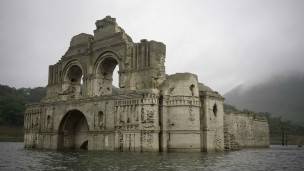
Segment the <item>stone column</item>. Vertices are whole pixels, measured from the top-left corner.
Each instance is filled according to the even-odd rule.
[[[161,139],[160,141],[161,145],[160,144],[161,149],[160,150],[164,152],[167,152],[168,150],[168,121],[167,123],[168,119],[168,108],[166,103],[165,96],[163,100],[163,105],[161,107],[160,111],[161,113],[159,118],[161,121],[162,126],[160,126],[160,131],[161,137],[160,135]]]

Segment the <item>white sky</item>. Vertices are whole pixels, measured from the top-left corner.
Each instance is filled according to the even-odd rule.
[[[304,72],[304,0],[212,0],[208,1],[204,0],[174,0],[170,1],[162,0],[145,1],[141,0],[128,1],[106,0],[90,1],[62,0],[30,0],[26,1],[6,0],[0,0],[0,83],[16,87],[30,87],[43,86],[47,85],[48,65],[56,63],[66,51],[72,36],[83,32],[92,34],[95,27],[95,21],[109,15],[116,18],[118,23],[132,38],[136,43],[142,39],[154,40],[163,42],[167,45],[166,68],[168,74],[179,72],[191,72],[198,75],[199,80],[221,93],[225,93],[239,84],[255,84],[275,75],[292,72]]]

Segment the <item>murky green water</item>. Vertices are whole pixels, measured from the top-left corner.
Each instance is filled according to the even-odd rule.
[[[108,152],[97,152],[77,151],[63,152],[51,151],[29,150],[23,149],[23,143],[16,143],[0,142],[0,170],[85,170],[120,170],[124,171],[129,170],[168,170],[172,171],[176,170],[180,171],[193,170],[229,170],[233,171],[262,170],[273,171],[284,170],[292,170],[290,171],[304,170],[304,148],[299,148],[295,146],[284,147],[274,146],[268,149],[250,149],[232,152],[207,154],[203,153],[130,153]]]

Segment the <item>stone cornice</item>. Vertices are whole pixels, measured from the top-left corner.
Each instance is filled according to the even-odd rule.
[[[199,93],[201,98],[202,97],[212,98],[224,101],[226,99],[219,94],[220,93],[214,92],[200,91]]]

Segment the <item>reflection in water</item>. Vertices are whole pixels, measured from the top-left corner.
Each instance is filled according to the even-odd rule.
[[[23,143],[14,143],[0,142],[0,170],[124,170],[176,170],[180,171],[191,170],[229,170],[233,171],[240,170],[240,171],[249,170],[304,170],[304,148],[299,148],[295,146],[284,147],[274,146],[268,149],[252,149],[223,153],[213,153],[209,154],[201,153],[137,153],[103,152],[73,151],[64,152],[33,150],[27,150],[23,149]]]

